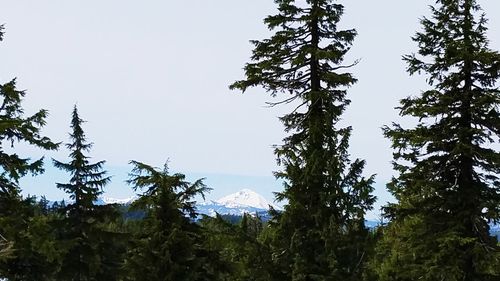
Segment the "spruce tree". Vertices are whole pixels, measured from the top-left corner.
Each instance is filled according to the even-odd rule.
[[[183,174],[169,174],[167,165],[162,169],[158,169],[143,163],[132,161],[133,168],[129,182],[135,190],[142,190],[143,193],[138,200],[133,203],[133,208],[145,211],[145,218],[139,222],[140,230],[136,233],[126,259],[126,280],[143,281],[176,281],[219,280],[217,270],[211,270],[211,265],[214,261],[210,259],[209,252],[203,248],[204,237],[199,225],[194,222],[198,215],[196,211],[194,197],[198,195],[203,195],[208,189],[201,179],[191,183],[186,180]]]
[[[266,18],[265,22],[274,33],[271,38],[260,41],[252,41],[254,48],[251,62],[245,66],[246,79],[232,84],[230,88],[244,91],[250,87],[261,86],[273,96],[288,95],[280,101],[269,104],[276,105],[287,103],[296,103],[298,108],[280,118],[290,136],[274,151],[283,170],[275,174],[285,181],[284,191],[277,194],[277,200],[286,200],[285,210],[282,214],[275,213],[274,259],[279,273],[275,279],[282,280],[359,280],[364,263],[365,242],[367,231],[364,225],[364,213],[371,208],[375,199],[371,194],[373,177],[364,178],[361,174],[366,162],[358,159],[350,161],[348,151],[348,143],[351,132],[351,127],[340,128],[338,124],[342,114],[350,102],[347,96],[347,89],[357,81],[348,70],[352,66],[344,63],[344,56],[349,50],[356,35],[355,29],[342,30],[337,26],[345,8],[336,0],[311,0],[305,1],[277,0],[278,14]]]
[[[34,277],[45,279],[52,268],[52,258],[49,253],[44,253],[42,245],[36,245],[37,242],[46,243],[41,237],[36,237],[35,233],[45,235],[41,233],[36,233],[37,227],[41,225],[42,217],[36,214],[32,198],[22,198],[19,180],[27,174],[37,175],[43,172],[43,158],[35,160],[20,155],[16,152],[18,143],[23,143],[44,150],[55,150],[59,146],[46,137],[41,135],[41,130],[46,123],[48,112],[42,109],[30,116],[26,116],[22,105],[22,101],[26,93],[16,88],[16,78],[10,81],[0,85],[0,279],[5,278],[12,280],[33,280]],[[3,38],[3,26],[0,24],[0,42]]]
[[[385,232],[385,237],[378,247],[380,258],[377,268],[381,280],[410,280],[477,281],[500,280],[500,259],[498,241],[489,234],[489,223],[498,223],[500,219],[500,183],[498,177],[500,170],[500,155],[497,149],[500,126],[499,110],[500,92],[498,81],[500,74],[500,54],[489,49],[486,34],[487,20],[476,0],[438,0],[431,8],[432,16],[421,19],[423,29],[412,38],[419,46],[418,53],[404,56],[410,76],[417,73],[426,75],[430,88],[419,95],[403,99],[399,108],[401,115],[418,118],[418,125],[407,129],[397,124],[385,128],[385,135],[392,140],[395,160],[394,166],[398,174],[387,187],[399,202],[389,205],[386,209],[391,221]]]
[[[63,216],[59,226],[61,245],[66,251],[59,275],[60,280],[116,280],[121,258],[117,253],[112,240],[118,238],[116,233],[108,232],[105,227],[106,223],[117,215],[112,206],[96,205],[96,201],[103,192],[103,188],[111,181],[103,169],[104,161],[92,163],[86,154],[91,149],[92,144],[87,142],[82,126],[84,121],[79,117],[76,105],[72,113],[70,141],[66,146],[70,151],[69,157],[71,161],[64,163],[53,159],[54,166],[70,173],[71,177],[69,183],[57,183],[57,187],[68,193],[73,202],[61,209]]]

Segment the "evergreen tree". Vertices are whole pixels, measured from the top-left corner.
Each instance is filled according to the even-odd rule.
[[[0,206],[4,205],[1,201],[14,198],[18,198],[20,189],[18,183],[20,178],[30,173],[35,175],[43,172],[43,158],[33,161],[29,158],[24,158],[13,152],[9,152],[8,146],[14,147],[14,143],[24,142],[35,147],[46,150],[56,150],[58,145],[54,143],[48,138],[40,135],[41,128],[46,124],[45,120],[49,112],[43,109],[31,116],[25,117],[21,104],[26,92],[16,89],[16,78],[4,84],[0,84],[0,185]],[[0,25],[0,42],[3,38],[3,25]]]
[[[430,88],[417,96],[403,99],[399,108],[402,116],[418,117],[418,123],[414,128],[406,129],[397,124],[385,128],[385,135],[392,140],[397,174],[388,187],[399,203],[387,206],[387,214],[392,220],[385,232],[385,238],[378,247],[380,258],[377,268],[381,280],[412,280],[475,281],[500,280],[500,253],[496,238],[490,236],[488,223],[498,223],[500,219],[500,183],[498,177],[500,170],[500,153],[495,149],[500,131],[499,105],[500,91],[497,84],[500,76],[500,53],[489,50],[485,15],[475,0],[438,0],[431,9],[432,16],[421,20],[423,29],[412,38],[419,45],[418,54],[404,56],[410,75],[421,73],[426,75]]]
[[[129,182],[135,190],[141,190],[145,191],[133,204],[134,208],[146,211],[144,220],[138,221],[140,228],[136,233],[126,259],[126,270],[127,280],[142,281],[153,281],[157,280],[168,281],[174,281],[219,280],[217,270],[212,270],[211,265],[214,261],[210,259],[210,253],[202,247],[204,239],[200,226],[193,221],[198,215],[195,209],[193,198],[198,195],[203,195],[208,190],[201,179],[192,183],[186,182],[184,174],[176,174],[170,175],[166,166],[161,170],[139,162],[132,161],[133,168]]]
[[[207,234],[206,245],[211,249],[215,249],[220,255],[223,263],[225,264],[227,273],[222,280],[233,281],[264,281],[273,280],[275,269],[273,265],[269,242],[266,239],[266,231],[268,229],[259,217],[253,217],[247,213],[242,216],[234,216],[218,215],[214,218],[208,217],[204,217],[200,222],[204,230]],[[230,221],[235,217],[239,218],[238,222]]]
[[[45,213],[37,204],[35,197],[31,197],[18,201],[13,210],[8,217],[1,218],[9,223],[6,232],[13,242],[13,247],[9,257],[3,261],[0,258],[0,268],[2,268],[2,276],[11,281],[38,280],[54,280],[54,274],[59,269],[61,258],[61,252],[56,241],[55,232],[52,224],[53,216]]]
[[[70,162],[64,163],[53,159],[54,166],[71,174],[69,184],[58,183],[57,187],[67,192],[73,201],[61,210],[64,217],[59,224],[61,245],[66,250],[59,276],[60,280],[116,280],[121,258],[112,240],[118,239],[119,234],[108,231],[105,227],[108,222],[118,216],[112,206],[100,206],[95,204],[98,196],[102,194],[104,186],[110,182],[110,178],[103,169],[104,161],[90,163],[90,158],[84,154],[91,150],[92,144],[87,142],[82,126],[83,120],[79,117],[76,105],[72,114],[70,138],[71,142],[66,145],[70,152]]]
[[[277,194],[277,199],[288,201],[282,214],[275,214],[274,256],[278,271],[282,273],[278,280],[359,280],[364,263],[365,243],[368,232],[364,225],[364,213],[371,208],[375,199],[371,194],[373,177],[363,178],[362,173],[365,164],[363,160],[350,161],[347,149],[351,128],[339,128],[337,123],[349,102],[346,91],[356,80],[351,73],[345,71],[353,65],[344,65],[344,56],[349,50],[357,32],[353,29],[343,30],[337,27],[345,8],[336,0],[311,0],[305,1],[277,0],[279,14],[265,18],[265,23],[276,33],[269,39],[254,41],[253,62],[245,66],[246,79],[232,84],[230,88],[245,91],[248,87],[261,86],[273,96],[289,94],[284,100],[270,104],[297,103],[297,108],[281,118],[286,132],[291,133],[275,151],[283,170],[276,175],[285,182],[284,191]]]
[[[52,257],[47,256],[42,250],[42,245],[37,246],[35,241],[42,243],[44,235],[38,237],[34,234],[39,226],[41,217],[37,215],[31,198],[23,199],[19,185],[19,179],[28,174],[38,175],[43,172],[43,158],[36,160],[20,156],[15,150],[17,143],[24,143],[45,150],[56,150],[58,145],[54,143],[48,138],[41,135],[41,129],[45,124],[45,120],[48,114],[46,110],[40,110],[32,116],[25,116],[22,106],[22,100],[25,95],[24,91],[16,90],[16,78],[4,84],[0,84],[0,278],[7,278],[11,280],[33,280],[37,278],[47,278],[47,274],[51,269]],[[0,42],[3,38],[3,26],[0,25]]]

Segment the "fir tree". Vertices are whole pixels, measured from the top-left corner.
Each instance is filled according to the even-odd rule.
[[[24,116],[24,110],[21,105],[25,92],[16,89],[16,78],[4,84],[0,84],[0,185],[0,200],[4,200],[8,197],[18,197],[20,189],[18,183],[20,178],[30,173],[35,175],[43,172],[43,158],[33,161],[29,158],[24,158],[13,152],[9,153],[7,146],[13,148],[15,143],[24,142],[38,148],[46,150],[55,150],[59,146],[46,137],[41,136],[40,132],[42,127],[46,124],[45,120],[49,112],[43,109],[31,116]],[[3,25],[0,25],[0,42],[3,38]]]
[[[133,208],[146,211],[144,220],[138,222],[140,226],[140,231],[136,233],[126,260],[126,267],[127,280],[148,281],[160,280],[165,281],[174,281],[219,280],[217,270],[211,270],[215,260],[210,259],[210,253],[203,246],[204,239],[200,226],[193,221],[198,215],[196,211],[194,197],[205,193],[208,189],[201,178],[193,183],[187,182],[183,174],[176,174],[170,175],[166,166],[161,170],[139,162],[132,161],[133,168],[129,182],[135,190],[143,190],[144,192],[137,201],[133,202]]]
[[[245,66],[246,79],[234,83],[230,88],[245,91],[248,87],[261,86],[273,96],[290,94],[281,101],[270,104],[297,103],[297,108],[281,118],[286,132],[291,133],[275,151],[283,170],[276,175],[285,182],[284,191],[277,194],[277,200],[287,200],[284,212],[275,216],[274,258],[279,271],[283,273],[278,280],[359,280],[364,262],[365,242],[367,231],[364,225],[364,213],[372,207],[375,198],[371,195],[373,177],[363,178],[361,173],[366,163],[362,160],[350,161],[347,149],[351,128],[340,128],[337,124],[350,101],[346,98],[347,90],[357,80],[346,70],[352,66],[344,64],[344,56],[349,50],[357,32],[352,29],[342,30],[337,26],[345,8],[336,1],[326,0],[295,1],[291,0],[277,0],[279,14],[265,18],[265,23],[276,33],[269,39],[251,42],[255,45],[251,62]]]
[[[500,131],[499,105],[500,91],[497,83],[500,76],[500,53],[489,50],[485,15],[475,0],[438,0],[431,9],[432,16],[421,20],[423,29],[412,38],[419,46],[418,53],[404,56],[410,74],[425,73],[430,88],[417,96],[403,99],[399,108],[401,116],[411,116],[419,119],[415,128],[406,129],[397,124],[385,128],[385,135],[392,140],[395,160],[394,166],[398,174],[388,186],[399,202],[387,206],[387,214],[392,220],[379,247],[380,262],[377,266],[381,280],[412,280],[475,281],[500,280],[500,253],[496,239],[489,234],[489,223],[498,223],[500,218],[500,183],[498,177],[500,170],[500,153],[495,149]]]
[[[53,159],[54,166],[71,174],[69,183],[58,183],[57,187],[67,192],[73,202],[61,210],[64,216],[59,226],[60,232],[61,245],[66,251],[59,276],[60,280],[116,280],[116,273],[120,266],[120,258],[111,240],[116,239],[118,234],[107,231],[104,224],[117,215],[112,206],[99,206],[94,203],[103,192],[103,188],[111,181],[103,169],[104,161],[92,163],[86,154],[91,149],[92,144],[87,142],[82,126],[84,121],[79,117],[76,105],[72,114],[70,138],[71,142],[66,145],[70,152],[70,162],[64,163]]]
[[[47,278],[46,273],[52,269],[50,265],[51,258],[45,255],[33,244],[36,238],[39,243],[42,239],[33,236],[36,229],[37,220],[41,217],[35,215],[35,208],[31,199],[22,199],[19,179],[28,174],[38,175],[43,172],[43,158],[36,160],[21,156],[15,152],[18,143],[24,143],[43,150],[56,150],[58,145],[54,143],[48,138],[41,135],[41,129],[46,124],[45,120],[48,114],[47,110],[40,110],[33,115],[26,117],[21,104],[26,92],[16,89],[16,78],[4,84],[0,84],[0,257],[0,278],[7,278],[11,280],[30,280],[36,276],[40,278]],[[3,38],[3,26],[0,24],[0,42]]]

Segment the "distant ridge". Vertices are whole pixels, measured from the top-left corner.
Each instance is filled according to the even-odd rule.
[[[269,205],[278,211],[283,209],[271,203],[258,193],[249,189],[243,189],[235,193],[223,197],[215,201],[207,201],[197,203],[196,207],[199,214],[206,215],[214,217],[216,214],[225,215],[241,216],[245,214],[258,215],[265,221],[270,219],[269,210]],[[137,195],[128,198],[120,199],[108,197],[99,197],[94,204],[101,205],[112,204],[129,205],[139,198]],[[500,241],[500,225],[490,225],[490,232],[492,236],[496,236]],[[367,219],[364,224],[369,228],[375,228],[380,226],[380,221]],[[65,200],[66,204],[72,204],[71,200]],[[49,206],[54,204],[56,201],[49,201]]]

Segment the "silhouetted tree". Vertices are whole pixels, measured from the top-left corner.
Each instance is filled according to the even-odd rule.
[[[57,187],[67,192],[73,201],[61,210],[63,217],[59,224],[61,246],[66,250],[61,269],[58,275],[61,280],[118,280],[118,271],[121,266],[121,259],[119,242],[120,234],[106,228],[107,223],[111,220],[118,218],[118,212],[111,206],[94,204],[103,191],[103,187],[111,181],[103,169],[104,161],[91,163],[87,154],[93,145],[87,142],[82,126],[83,120],[79,117],[76,105],[72,113],[70,141],[66,146],[70,151],[68,163],[53,160],[54,166],[70,173],[71,177],[69,183],[58,183]]]
[[[184,174],[176,174],[170,175],[166,166],[161,170],[139,162],[132,161],[133,168],[129,182],[135,190],[140,190],[144,192],[137,201],[133,202],[133,207],[146,212],[144,219],[138,222],[140,229],[136,232],[126,259],[126,280],[143,281],[152,281],[156,280],[169,281],[222,280],[217,277],[221,273],[211,267],[215,263],[211,258],[210,252],[203,247],[204,239],[202,231],[199,225],[193,221],[198,215],[195,209],[194,197],[198,195],[202,196],[208,189],[201,179],[191,183],[186,181]]]
[[[36,160],[21,156],[15,151],[16,143],[24,143],[43,150],[55,150],[58,145],[54,143],[48,138],[41,135],[41,129],[45,124],[45,120],[48,114],[46,110],[41,110],[30,116],[26,116],[21,104],[26,92],[16,89],[16,79],[0,85],[0,236],[0,278],[8,278],[8,280],[33,280],[37,278],[47,278],[53,269],[51,252],[44,252],[43,245],[36,245],[36,243],[43,243],[48,241],[43,240],[44,234],[39,232],[35,238],[35,233],[42,224],[43,219],[36,214],[34,203],[31,198],[23,199],[19,185],[19,179],[28,174],[36,175],[43,172],[43,158]],[[3,26],[0,25],[0,42],[3,38]]]
[[[344,11],[344,6],[336,1],[328,0],[295,1],[289,0],[277,0],[278,14],[266,18],[265,22],[275,33],[271,38],[260,41],[251,41],[255,46],[251,62],[245,66],[246,79],[232,84],[230,88],[245,91],[248,87],[261,86],[273,96],[289,94],[284,100],[269,104],[297,103],[297,108],[281,118],[286,132],[291,133],[275,151],[283,171],[275,174],[286,183],[284,191],[277,194],[277,200],[287,200],[284,213],[276,213],[271,225],[275,227],[274,250],[273,256],[277,267],[276,271],[282,273],[277,280],[359,280],[364,263],[367,230],[364,225],[364,213],[371,208],[375,198],[371,195],[374,177],[362,178],[362,171],[365,165],[363,160],[349,161],[348,142],[351,132],[351,127],[339,128],[338,123],[349,102],[346,89],[357,81],[347,70],[353,65],[344,65],[344,58],[357,34],[354,29],[343,30],[337,26]]]
[[[378,248],[379,263],[376,267],[381,280],[412,280],[475,281],[500,280],[500,253],[496,238],[489,235],[489,223],[498,223],[500,219],[500,183],[498,177],[500,170],[500,155],[493,144],[498,144],[500,129],[499,107],[500,93],[497,82],[500,76],[500,53],[489,50],[485,15],[475,0],[438,0],[431,8],[432,16],[421,19],[423,29],[412,38],[419,45],[418,54],[404,56],[410,74],[424,73],[431,88],[417,96],[403,99],[399,108],[401,116],[410,116],[418,118],[418,124],[413,128],[406,129],[397,124],[385,128],[385,135],[392,140],[395,160],[394,167],[399,173],[389,185],[389,189],[399,202],[386,208],[391,221]]]

